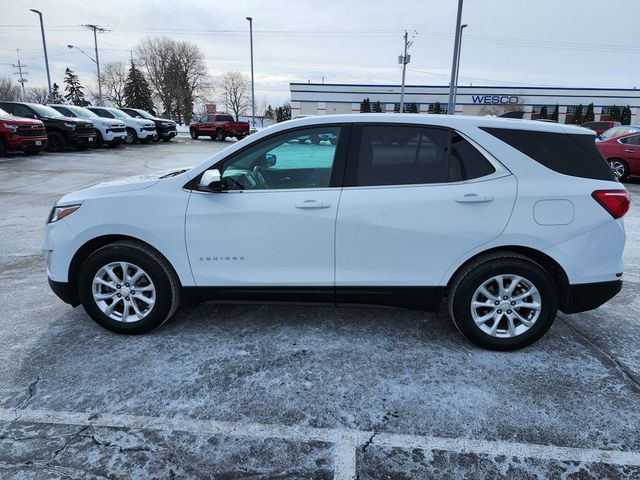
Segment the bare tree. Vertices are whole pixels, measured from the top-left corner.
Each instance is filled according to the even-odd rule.
[[[45,104],[49,102],[49,93],[47,87],[29,87],[26,92],[26,96],[27,100],[26,101],[34,103]]]
[[[103,98],[112,103],[117,107],[122,107],[126,106],[125,103],[124,90],[127,78],[127,67],[125,62],[119,61],[107,63],[101,71],[101,81],[103,92]]]
[[[13,79],[9,77],[0,77],[0,100],[9,101],[15,101],[19,99],[20,95],[20,87],[18,83],[13,81]]]
[[[239,71],[231,71],[224,74],[220,77],[218,82],[220,99],[220,103],[224,103],[232,112],[237,122],[241,114],[243,114],[250,105],[249,90],[249,79]]]
[[[144,69],[153,90],[162,104],[166,115],[175,117],[180,121],[188,122],[192,114],[194,101],[205,91],[208,84],[207,72],[204,60],[204,53],[196,44],[186,41],[178,41],[165,37],[148,38],[140,42],[136,48],[136,54]]]

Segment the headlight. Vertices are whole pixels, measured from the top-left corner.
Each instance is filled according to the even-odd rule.
[[[7,124],[3,124],[4,128],[8,129],[11,133],[16,133],[19,127],[16,125]]]
[[[71,214],[80,208],[80,203],[75,205],[59,206],[54,206],[49,216],[48,223],[53,223],[58,221],[62,219]]]
[[[67,123],[65,122],[64,124],[67,128],[74,129],[76,128],[76,124],[72,123]]]

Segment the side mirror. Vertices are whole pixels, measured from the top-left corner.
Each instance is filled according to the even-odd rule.
[[[274,154],[265,154],[264,167],[266,168],[270,168],[275,166],[277,161],[277,156]]]
[[[215,192],[219,192],[223,191],[223,186],[222,184],[220,171],[217,169],[211,169],[213,170],[208,170],[203,173],[197,187],[199,191]]]

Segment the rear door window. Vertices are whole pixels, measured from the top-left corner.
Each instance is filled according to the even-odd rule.
[[[626,137],[620,140],[621,143],[629,145],[636,145],[634,146],[640,145],[640,135],[634,135],[632,136]]]
[[[535,161],[556,172],[571,176],[603,180],[615,180],[613,173],[596,147],[594,137],[590,135],[547,132],[527,130],[482,127],[483,130],[523,153]]]

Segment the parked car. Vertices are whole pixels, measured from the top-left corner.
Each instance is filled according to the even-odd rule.
[[[119,109],[134,118],[150,120],[155,123],[157,134],[157,140],[161,140],[167,142],[177,135],[177,129],[176,122],[170,120],[157,117],[141,109],[129,108],[121,108]]]
[[[231,115],[223,114],[217,114],[215,115],[202,115],[199,119],[192,121],[189,125],[189,131],[192,139],[197,139],[201,136],[209,136],[212,140],[223,141],[228,137],[234,137],[241,140],[250,134],[250,124],[247,122],[236,122]]]
[[[606,131],[612,128],[620,126],[620,122],[612,121],[592,121],[586,122],[581,124],[582,127],[590,129],[595,131],[597,136],[599,136]]]
[[[636,178],[640,178],[640,129],[636,132],[617,137],[609,138],[603,141],[597,142],[597,147],[608,162],[614,173],[619,180],[623,181],[631,177]]]
[[[92,122],[82,119],[67,117],[55,110],[45,105],[29,103],[0,101],[0,108],[17,117],[31,118],[39,120],[44,124],[48,139],[47,142],[47,148],[52,151],[61,151],[69,147],[75,148],[77,150],[86,150],[90,145],[94,145],[96,140],[96,135],[94,126]]]
[[[92,106],[87,108],[97,115],[103,118],[107,118],[119,120],[125,124],[125,143],[130,145],[138,142],[143,143],[149,143],[155,139],[157,135],[155,123],[149,120],[137,119],[118,109],[107,107],[96,107]]]
[[[39,153],[42,149],[46,148],[47,142],[47,137],[44,124],[39,120],[15,117],[4,110],[0,109],[0,156],[11,150],[19,150],[28,153]]]
[[[68,194],[56,203],[47,222],[43,247],[50,285],[60,298],[75,306],[81,303],[97,324],[120,333],[146,333],[172,317],[182,298],[234,302],[305,302],[333,304],[372,304],[432,310],[446,297],[449,313],[458,330],[476,345],[499,350],[517,349],[535,342],[550,328],[558,309],[569,314],[597,308],[622,290],[624,231],[623,218],[629,207],[629,196],[595,147],[592,133],[581,127],[483,117],[358,114],[322,116],[284,122],[256,133],[252,141],[233,144],[196,167],[106,183]],[[300,143],[300,137],[335,135],[337,144]],[[404,139],[387,144],[385,138]]]
[[[600,136],[597,140],[600,141],[604,141],[611,138],[618,137],[625,135],[629,133],[633,133],[639,131],[640,131],[640,126],[624,125],[626,126],[621,126],[612,128],[606,131],[602,134]]]
[[[50,104],[50,107],[69,117],[83,118],[89,120],[93,123],[96,130],[96,146],[108,145],[109,146],[116,146],[125,142],[126,136],[125,124],[119,120],[113,120],[100,117],[90,110],[82,107],[70,105]]]

